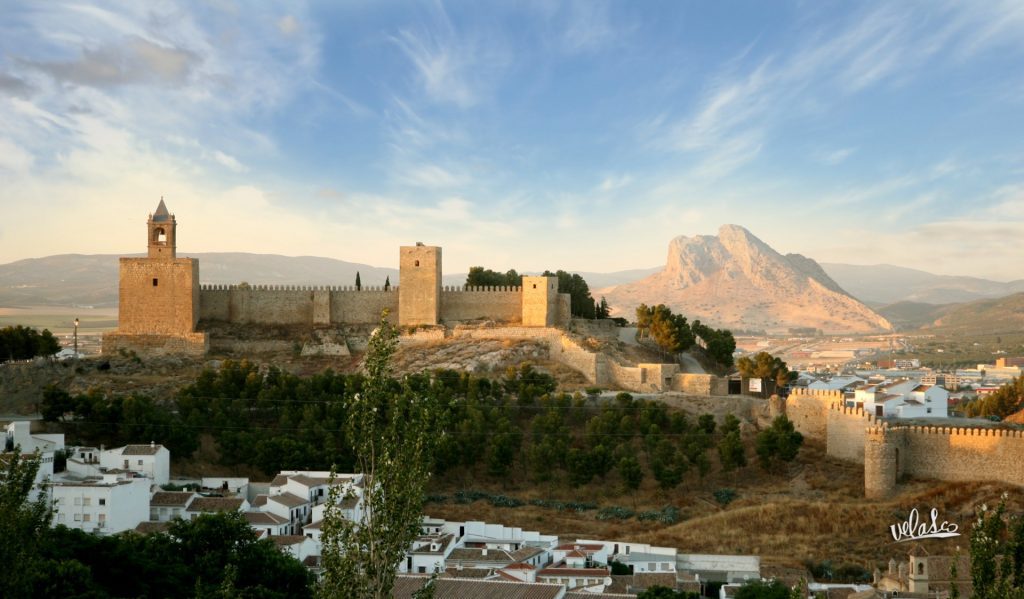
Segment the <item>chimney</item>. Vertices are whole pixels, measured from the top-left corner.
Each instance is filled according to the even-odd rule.
[[[151,440],[150,448],[151,446],[151,448],[155,448],[155,444],[154,441]]]

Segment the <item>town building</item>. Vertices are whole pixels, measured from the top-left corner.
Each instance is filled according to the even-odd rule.
[[[102,535],[114,534],[134,529],[139,523],[147,520],[150,512],[150,479],[136,476],[129,472],[112,473],[82,478],[71,476],[59,477],[49,483],[48,487],[54,510],[53,524],[65,526]]]

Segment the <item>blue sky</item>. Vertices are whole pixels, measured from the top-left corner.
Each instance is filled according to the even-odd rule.
[[[0,0],[0,262],[59,253],[141,252],[145,217],[162,195],[178,218],[180,251],[241,251],[323,256],[394,267],[398,245],[422,241],[443,246],[448,273],[479,264],[499,269],[608,271],[662,264],[671,237],[715,233],[723,223],[741,224],[781,252],[798,252],[824,262],[885,263],[1006,280],[1024,276],[1024,4],[1016,0],[983,2],[369,2],[30,3]]]

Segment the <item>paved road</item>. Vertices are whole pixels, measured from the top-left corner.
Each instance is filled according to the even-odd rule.
[[[691,355],[685,352],[682,356],[682,370],[687,373],[696,374],[707,374],[699,362]]]
[[[694,357],[687,353],[682,354],[681,370],[686,373],[697,374],[707,374],[699,362]],[[619,340],[630,345],[639,345],[636,339],[637,328],[633,327],[624,327],[619,330]]]

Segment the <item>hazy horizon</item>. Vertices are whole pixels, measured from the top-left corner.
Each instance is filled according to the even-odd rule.
[[[663,266],[668,242],[676,236],[714,235],[721,224],[739,223],[780,253],[798,253],[826,263],[888,264],[935,273],[1006,281],[1024,278],[1024,211],[1024,71],[1024,12],[1017,3],[742,3],[713,5],[568,2],[563,4],[457,3],[123,4],[27,4],[4,1],[0,32],[0,263],[58,254],[119,254],[145,251],[145,219],[162,197],[177,217],[181,252],[236,252],[325,257],[383,267],[396,263],[397,246],[421,242],[444,247],[445,272],[466,272],[471,265],[527,270],[553,267],[600,273]]]

